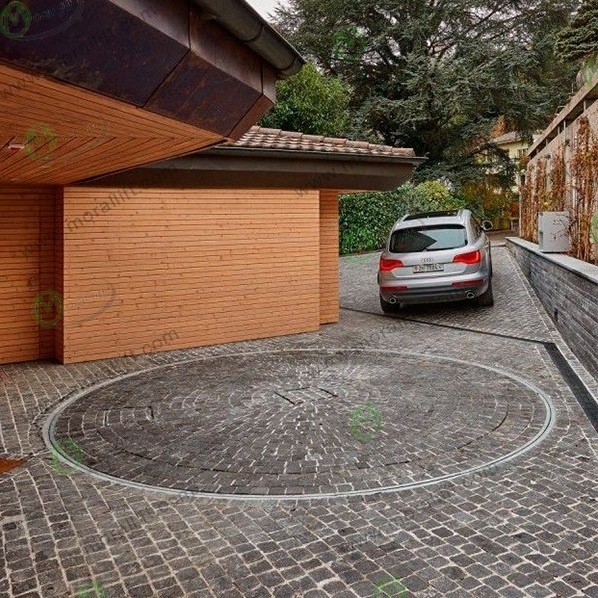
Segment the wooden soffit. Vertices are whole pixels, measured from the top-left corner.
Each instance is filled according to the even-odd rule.
[[[0,18],[0,90],[1,154],[0,183],[21,184],[63,184],[168,157],[182,155],[226,139],[238,139],[274,105],[277,74],[272,65],[218,23],[202,17],[187,0],[71,0],[65,3],[54,0],[25,0],[17,3],[0,0],[0,12],[11,7],[10,18]],[[9,142],[15,148],[39,129],[43,136],[52,130],[51,157],[34,161],[28,153],[8,149]]]
[[[30,9],[22,8],[22,14],[11,10],[12,20],[4,17],[0,26],[0,60],[11,65],[120,100],[143,109],[228,137],[242,119],[266,96],[272,104],[277,76],[272,66],[217,23],[201,17],[187,0],[71,0],[67,3],[54,0],[30,0],[13,5],[30,4]],[[0,0],[0,9],[8,3]]]
[[[97,94],[0,65],[0,185],[63,185],[93,176],[114,172],[173,156],[181,155],[201,149],[222,141],[222,135],[173,120]]]

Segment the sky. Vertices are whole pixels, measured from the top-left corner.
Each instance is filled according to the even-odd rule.
[[[267,18],[269,13],[273,12],[273,9],[278,5],[279,1],[277,0],[247,0],[248,3],[257,10],[263,16]],[[285,4],[284,0],[282,0],[281,4]]]

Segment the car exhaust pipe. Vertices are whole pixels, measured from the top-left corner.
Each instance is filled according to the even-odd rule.
[[[391,296],[389,299],[389,303],[393,305],[397,303],[397,300],[395,296]]]
[[[475,294],[471,291],[466,294],[467,299],[473,299],[475,298]]]

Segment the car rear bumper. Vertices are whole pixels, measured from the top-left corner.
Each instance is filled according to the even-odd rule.
[[[406,304],[427,303],[446,302],[473,299],[487,291],[490,280],[490,276],[482,276],[478,274],[474,276],[456,278],[449,283],[444,282],[437,285],[431,284],[427,280],[425,285],[421,284],[415,284],[404,281],[383,281],[380,285],[380,295],[386,302]]]

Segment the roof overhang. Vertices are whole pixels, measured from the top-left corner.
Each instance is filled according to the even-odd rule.
[[[18,10],[1,20],[0,39],[0,163],[0,184],[64,184],[188,153],[227,139],[238,139],[274,105],[276,80],[299,70],[303,61],[296,51],[241,0],[142,0],[75,0],[59,3],[54,0],[28,0],[11,4],[29,12],[29,24]],[[46,154],[43,160],[33,160],[14,149],[26,144],[29,130],[41,127],[54,133],[50,143],[59,163]],[[8,0],[0,0],[0,10],[8,6]],[[230,11],[223,15],[219,2]]]
[[[280,79],[297,74],[305,62],[294,47],[286,40],[272,27],[244,0],[193,0],[196,5],[200,7],[203,15],[214,19],[263,58],[277,70]]]
[[[409,180],[416,166],[425,160],[424,158],[370,155],[360,155],[324,152],[225,147],[220,146],[189,156],[153,164],[118,174],[89,181],[84,184],[108,186],[137,187],[156,186],[180,188],[260,188],[329,189],[358,191],[393,190]]]

